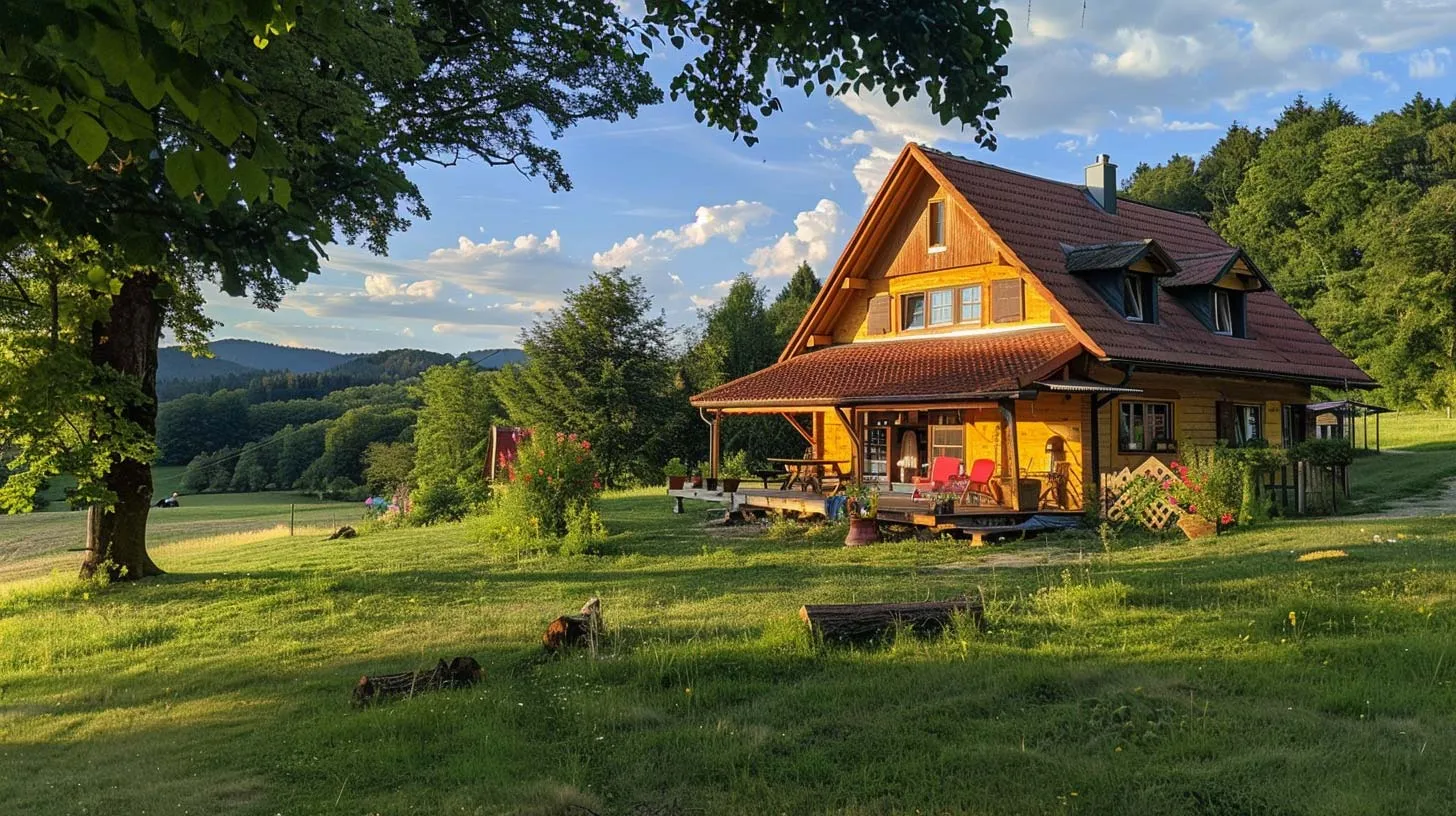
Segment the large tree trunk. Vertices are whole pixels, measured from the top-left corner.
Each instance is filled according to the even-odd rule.
[[[143,273],[126,278],[119,294],[112,299],[108,323],[93,326],[92,362],[138,379],[144,398],[125,407],[124,417],[142,428],[149,436],[155,437],[157,412],[156,379],[159,343],[162,329],[163,307],[154,294],[160,279],[155,273]],[[86,579],[103,570],[114,580],[134,580],[164,572],[151,561],[146,548],[146,527],[153,489],[150,464],[135,459],[115,457],[104,480],[107,488],[115,494],[115,505],[109,509],[92,508],[87,520],[87,554],[80,573]]]

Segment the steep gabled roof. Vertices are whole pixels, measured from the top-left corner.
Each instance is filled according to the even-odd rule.
[[[1083,346],[1063,327],[1003,331],[962,336],[891,340],[840,345],[791,358],[693,397],[692,405],[709,408],[846,405],[862,402],[951,400],[1002,395],[1024,390],[1081,354]]]
[[[1162,285],[1169,288],[1174,288],[1213,285],[1231,270],[1238,261],[1243,260],[1245,264],[1260,283],[1261,288],[1270,288],[1268,281],[1241,249],[1231,248],[1227,250],[1215,251],[1178,259],[1181,271],[1176,275],[1162,281]]]
[[[923,157],[932,175],[958,192],[1008,249],[1014,263],[1021,264],[1073,324],[1086,336],[1090,350],[1104,359],[1165,366],[1244,373],[1331,384],[1372,385],[1372,379],[1333,345],[1270,288],[1247,295],[1248,338],[1237,338],[1213,334],[1160,286],[1157,324],[1129,322],[1077,276],[1067,272],[1063,245],[1082,246],[1153,239],[1174,259],[1238,252],[1198,217],[1120,198],[1115,215],[1100,208],[1081,186],[1034,177],[911,144],[905,151]]]

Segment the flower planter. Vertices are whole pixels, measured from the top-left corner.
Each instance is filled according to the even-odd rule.
[[[703,486],[703,476],[692,476],[690,482],[693,489],[701,489]]]
[[[686,481],[686,476],[668,476],[668,486],[669,490],[682,490]]]
[[[741,482],[741,478],[733,477],[725,477],[721,480],[722,486],[722,490],[725,492],[732,493],[737,491]]]
[[[936,502],[932,506],[932,512],[936,515],[949,515],[955,513],[955,502],[953,499]]]
[[[847,536],[845,540],[845,547],[854,547],[877,543],[880,539],[876,518],[851,517]]]
[[[705,479],[705,486],[708,491],[718,491],[718,483],[720,481],[716,478],[709,477]]]
[[[1218,528],[1215,522],[1198,515],[1184,514],[1177,521],[1178,526],[1190,540],[1214,536],[1218,534]]]

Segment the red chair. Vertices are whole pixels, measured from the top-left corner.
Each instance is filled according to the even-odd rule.
[[[974,460],[970,473],[957,474],[949,479],[938,489],[942,491],[956,494],[957,501],[966,502],[973,498],[977,504],[982,503],[982,498],[990,498],[994,504],[997,497],[991,482],[996,468],[995,461],[988,459]]]
[[[911,499],[919,499],[923,497],[921,491],[934,492],[939,490],[953,477],[960,473],[962,468],[962,461],[954,457],[939,456],[931,462],[931,471],[929,477],[915,477],[912,482],[915,489]]]

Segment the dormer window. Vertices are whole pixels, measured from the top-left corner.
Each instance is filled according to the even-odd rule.
[[[1123,277],[1123,298],[1124,314],[1129,322],[1155,323],[1155,305],[1153,301],[1153,290],[1151,278],[1145,274],[1127,273]]]
[[[1229,293],[1226,291],[1214,289],[1212,295],[1213,299],[1214,333],[1232,336],[1234,329]]]
[[[1211,328],[1217,334],[1242,338],[1246,337],[1245,292],[1218,288],[1211,288]]]
[[[946,247],[945,200],[930,201],[928,208],[928,251],[933,252],[943,251]]]

